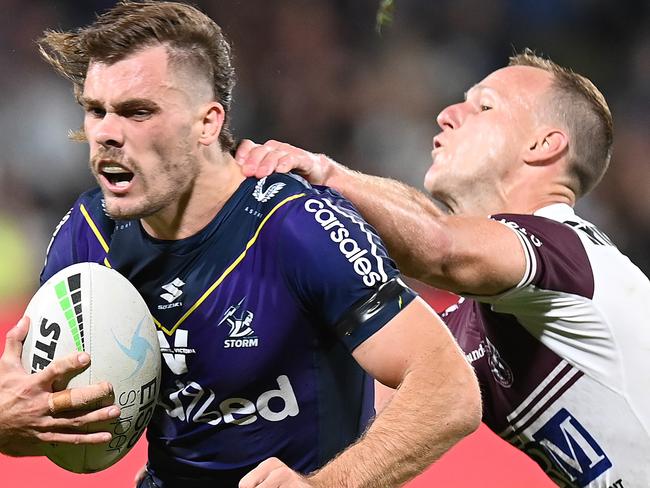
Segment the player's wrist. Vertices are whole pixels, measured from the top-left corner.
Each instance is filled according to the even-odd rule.
[[[319,185],[320,184],[338,189],[337,184],[341,184],[344,179],[342,178],[347,169],[346,167],[323,154],[319,154],[320,175],[321,174]]]
[[[342,488],[346,486],[342,484],[338,483],[330,477],[323,473],[323,470],[319,470],[305,477],[305,481],[308,483],[311,488],[329,488],[333,486],[341,487]]]

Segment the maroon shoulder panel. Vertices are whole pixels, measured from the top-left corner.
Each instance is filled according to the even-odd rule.
[[[527,251],[537,264],[531,283],[541,288],[569,293],[592,298],[594,291],[594,281],[592,268],[583,244],[573,228],[565,224],[539,216],[514,214],[499,214],[492,217],[494,220],[501,221],[515,230],[523,237],[527,244]]]

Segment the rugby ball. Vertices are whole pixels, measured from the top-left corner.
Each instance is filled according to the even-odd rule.
[[[90,473],[105,469],[119,460],[133,447],[144,430],[153,413],[160,387],[161,359],[156,329],[146,303],[133,285],[118,272],[95,263],[79,263],[66,268],[57,273],[40,288],[29,303],[25,313],[30,319],[30,328],[23,347],[22,364],[26,371],[35,373],[43,369],[54,360],[75,352],[86,351],[91,357],[91,366],[70,380],[68,387],[84,386],[102,381],[109,381],[114,388],[115,402],[121,409],[120,418],[87,426],[87,432],[110,431],[113,439],[107,444],[90,445],[46,444],[45,451],[47,457],[62,468],[77,473]]]

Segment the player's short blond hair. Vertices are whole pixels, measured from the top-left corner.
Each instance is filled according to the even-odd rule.
[[[46,31],[38,43],[41,54],[60,74],[73,83],[77,97],[81,94],[90,61],[112,64],[142,49],[160,44],[167,48],[170,62],[187,66],[206,78],[212,87],[214,99],[224,107],[226,117],[219,139],[223,151],[232,151],[235,144],[229,126],[229,114],[232,101],[232,93],[235,83],[235,75],[230,47],[220,28],[214,21],[194,7],[182,3],[149,1],[137,2],[125,0],[99,16],[91,25],[68,32]]]
[[[549,109],[547,113],[566,127],[569,139],[569,152],[568,161],[569,175],[573,189],[577,197],[583,196],[595,187],[606,172],[611,159],[613,138],[613,122],[611,112],[603,95],[589,79],[555,63],[549,59],[538,56],[532,51],[528,49],[510,57],[509,66],[529,66],[545,70],[552,75],[553,80],[549,96],[544,101]]]

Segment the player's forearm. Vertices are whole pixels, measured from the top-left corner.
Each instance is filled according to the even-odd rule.
[[[364,218],[376,229],[402,273],[438,288],[461,294],[484,295],[495,295],[513,287],[521,280],[525,272],[526,261],[521,243],[512,231],[498,222],[482,217],[449,215],[440,210],[427,195],[398,181],[356,172],[332,161],[325,175],[325,184],[338,190],[356,206]]]
[[[417,373],[413,372],[406,377],[390,403],[376,419],[361,440],[343,452],[308,480],[316,487],[373,488],[397,487],[419,474],[462,438],[476,429],[480,421],[480,398],[474,374],[467,365],[454,364],[454,373],[445,374],[440,372]]]
[[[449,277],[445,271],[445,264],[452,245],[449,233],[445,231],[446,215],[426,195],[407,185],[391,179],[368,175],[351,170],[337,163],[332,162],[324,183],[334,188],[354,203],[363,216],[377,231],[388,248],[389,253],[404,274],[445,289],[454,289],[454,284],[449,282]]]

